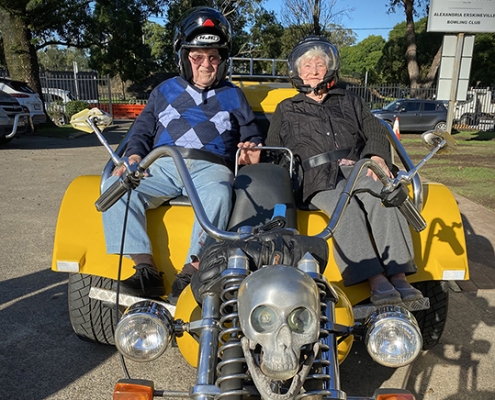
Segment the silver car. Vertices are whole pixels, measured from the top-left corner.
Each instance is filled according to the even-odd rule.
[[[442,101],[418,99],[397,99],[384,107],[383,109],[372,110],[373,114],[393,126],[396,117],[398,117],[401,132],[422,132],[433,129],[438,130],[446,130],[447,110]]]

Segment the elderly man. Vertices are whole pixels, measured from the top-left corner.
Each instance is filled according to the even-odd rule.
[[[262,144],[262,136],[256,124],[254,115],[240,89],[225,80],[231,43],[230,25],[224,16],[212,8],[201,7],[192,10],[182,21],[177,32],[174,44],[181,75],[164,81],[153,90],[146,106],[134,124],[126,152],[130,164],[138,163],[154,148],[161,145],[176,146],[184,156],[194,184],[210,221],[220,229],[225,229],[230,215],[235,154],[238,148],[243,148],[239,162],[244,165],[259,162],[259,152],[251,149]],[[171,157],[165,157],[158,160],[149,168],[149,172],[131,196],[124,254],[135,262],[135,274],[121,283],[124,292],[138,296],[157,297],[165,294],[163,282],[154,260],[150,241],[146,231],[146,210],[158,207],[166,200],[186,194]],[[174,303],[197,269],[203,251],[212,241],[195,220],[189,250],[183,271],[177,275],[168,299]],[[103,214],[103,220],[108,253],[119,253],[126,202],[125,197]],[[107,180],[107,187],[125,171],[125,166],[113,171],[115,178]]]

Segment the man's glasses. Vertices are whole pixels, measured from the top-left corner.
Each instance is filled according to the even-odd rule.
[[[221,57],[217,55],[213,55],[195,54],[189,54],[189,57],[191,61],[194,65],[202,65],[206,59],[208,60],[210,64],[215,66],[219,64],[221,60]]]

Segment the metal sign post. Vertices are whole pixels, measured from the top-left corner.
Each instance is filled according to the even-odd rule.
[[[450,32],[457,33],[457,38],[453,35],[444,35],[442,54],[437,90],[437,100],[449,100],[447,122],[447,131],[451,133],[455,111],[455,103],[459,100],[466,100],[474,43],[474,35],[465,35],[465,32],[495,32],[495,0],[431,0],[428,18],[428,32]]]

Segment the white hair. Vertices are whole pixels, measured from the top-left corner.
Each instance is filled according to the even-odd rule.
[[[295,62],[295,66],[297,71],[298,71],[298,75],[300,72],[300,68],[303,60],[308,59],[322,58],[324,60],[327,70],[331,70],[330,66],[332,62],[332,60],[329,56],[322,48],[318,46],[314,46],[301,55]]]

